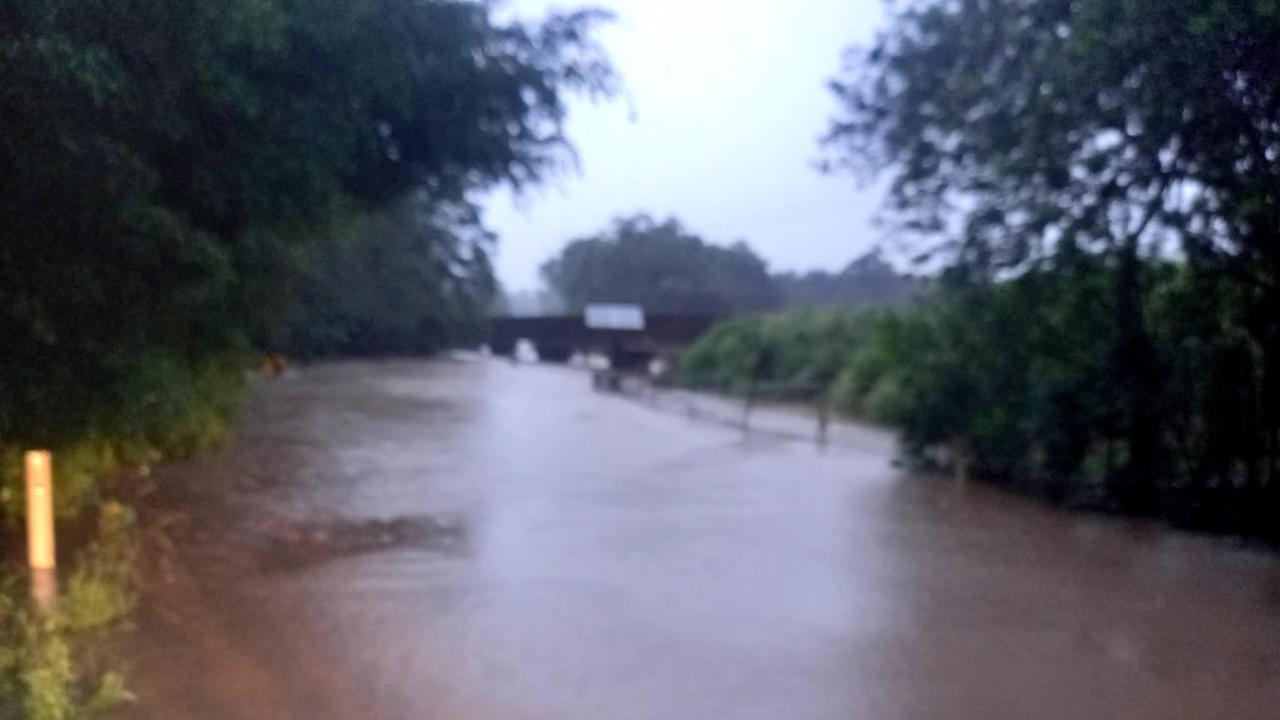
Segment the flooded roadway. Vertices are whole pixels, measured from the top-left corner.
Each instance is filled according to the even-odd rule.
[[[323,364],[254,388],[239,438],[209,459],[163,471],[160,482],[198,512],[180,527],[177,553],[150,572],[138,629],[125,644],[140,702],[125,715],[138,718],[342,718],[543,720],[1017,718],[1280,718],[1280,562],[1273,555],[1135,522],[1062,513],[976,486],[962,493],[945,481],[907,477],[892,464],[892,440],[874,431],[852,431],[857,441],[821,450],[811,443],[756,437],[588,389],[588,378],[570,370],[483,362],[404,362]],[[364,528],[378,536],[358,552],[342,552],[343,538]],[[291,552],[331,544],[334,552]]]

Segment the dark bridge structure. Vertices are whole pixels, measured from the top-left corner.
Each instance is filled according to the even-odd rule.
[[[516,317],[499,317],[491,319],[489,347],[494,354],[509,356],[514,353],[518,341],[523,339],[533,343],[541,360],[564,363],[575,353],[601,353],[609,356],[616,362],[637,367],[652,358],[672,355],[690,343],[721,318],[712,315],[690,314],[654,314],[645,316],[643,329],[635,330],[589,328],[582,315],[568,315]]]

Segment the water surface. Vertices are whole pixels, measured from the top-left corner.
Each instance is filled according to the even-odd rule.
[[[740,432],[629,399],[591,392],[586,376],[565,369],[478,362],[400,362],[323,364],[254,388],[239,439],[209,459],[168,470],[175,483],[200,483],[190,496],[231,509],[194,522],[172,590],[158,589],[133,641],[139,717],[235,718],[306,717],[574,720],[940,718],[1280,718],[1280,563],[1270,554],[1137,522],[1058,512],[981,487],[958,489],[946,481],[905,476],[894,464],[891,437],[868,429],[842,428],[844,441],[827,447]],[[289,557],[290,543],[337,547],[349,526],[384,535],[385,547]],[[444,529],[443,539],[402,541],[387,529],[397,517]]]

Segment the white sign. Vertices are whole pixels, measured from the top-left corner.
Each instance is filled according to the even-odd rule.
[[[623,330],[639,331],[645,328],[644,310],[639,305],[620,304],[590,304],[584,308],[584,320],[586,327],[594,329]]]

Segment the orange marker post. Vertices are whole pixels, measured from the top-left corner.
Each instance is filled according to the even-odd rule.
[[[49,451],[28,451],[25,455],[25,471],[27,519],[28,554],[30,567],[35,570],[53,570],[56,566],[56,555],[53,504],[52,461]]]

